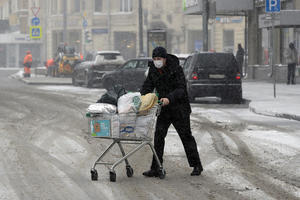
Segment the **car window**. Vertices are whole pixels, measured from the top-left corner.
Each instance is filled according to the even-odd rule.
[[[192,59],[192,56],[189,56],[186,60],[183,66],[184,72],[186,75],[188,73],[188,69]]]
[[[148,60],[140,60],[138,65],[137,68],[147,68],[148,66]]]
[[[110,53],[102,53],[104,54],[99,54],[106,60],[113,60],[117,59],[118,56],[120,56],[120,54]]]
[[[94,60],[94,56],[95,57],[92,53],[88,53],[86,56],[85,61],[90,61]]]
[[[130,61],[126,63],[123,67],[123,69],[132,69],[136,68],[138,61],[136,60],[132,60],[134,61]]]

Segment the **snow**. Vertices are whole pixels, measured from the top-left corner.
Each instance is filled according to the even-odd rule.
[[[245,143],[250,150],[252,155],[258,156],[259,164],[266,161],[272,166],[284,167],[287,158],[291,158],[298,155],[300,151],[300,135],[298,130],[292,131],[287,124],[287,132],[285,132],[270,128],[251,124],[239,124],[242,119],[258,123],[263,123],[262,121],[268,119],[273,127],[277,127],[278,119],[268,118],[253,114],[247,108],[225,107],[206,108],[200,105],[193,105],[191,120],[199,120],[198,116],[204,117],[213,123],[233,134],[236,134]],[[197,142],[200,155],[203,160],[205,170],[203,176],[213,177],[217,182],[225,185],[251,199],[273,199],[246,179],[234,164],[223,158],[206,158],[205,153],[216,150],[210,148],[214,143],[209,133],[199,127],[192,126],[193,134]],[[295,103],[298,104],[300,95],[300,86],[287,86],[282,84],[278,86],[278,98],[274,99],[270,84],[246,83],[244,91],[244,97],[253,101],[251,103],[259,109],[281,112],[283,108],[286,113],[297,113],[299,109],[295,107]],[[63,146],[67,140],[62,138],[58,139],[50,150],[51,155],[61,161],[65,162],[69,165],[76,161],[69,156],[66,156],[69,151],[78,154],[77,159],[83,159],[86,153],[83,147],[78,144],[74,141],[69,141],[68,145]],[[165,150],[165,156],[174,161],[180,162],[186,158],[183,146],[177,133],[173,126],[171,126],[166,139]],[[93,97],[99,97],[106,91],[103,89],[91,89],[79,87],[67,86],[38,86],[38,89],[60,93],[77,94],[87,96],[87,99]],[[222,133],[220,134],[232,155],[240,155],[239,148],[236,142],[226,134]],[[285,190],[290,191],[296,196],[300,198],[300,192],[299,188],[287,184],[266,175],[265,179],[268,179]],[[300,176],[299,161],[291,159],[288,163],[291,168],[285,172]],[[111,188],[108,186],[102,188],[109,199],[114,199]],[[234,130],[234,126],[247,127],[240,130]],[[182,162],[181,166],[188,166],[187,162]],[[261,95],[257,95],[258,88]],[[285,119],[280,119],[282,124]],[[152,199],[156,199],[153,193]],[[266,152],[262,152],[265,148]]]

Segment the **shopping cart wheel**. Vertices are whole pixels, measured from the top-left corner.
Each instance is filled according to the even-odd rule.
[[[159,177],[160,179],[164,179],[166,175],[166,171],[163,169],[159,169]]]
[[[91,180],[96,181],[98,180],[98,174],[96,169],[91,169]]]
[[[134,173],[132,167],[130,166],[126,166],[126,169],[127,177],[132,177]]]
[[[115,172],[111,172],[110,170],[110,181],[112,182],[116,182],[116,173]]]

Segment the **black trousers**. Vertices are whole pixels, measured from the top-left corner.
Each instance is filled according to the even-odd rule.
[[[180,115],[170,114],[166,112],[162,112],[158,117],[154,139],[154,147],[159,159],[162,164],[163,162],[163,157],[165,142],[165,138],[167,134],[169,126],[173,124],[183,144],[185,151],[190,167],[194,167],[197,166],[202,167],[201,161],[198,153],[196,141],[192,135],[190,125],[190,115],[188,114],[184,117]],[[158,165],[156,161],[154,156],[153,156],[151,168],[155,170],[158,169]]]
[[[291,63],[289,64],[288,65],[288,71],[287,84],[295,84],[295,75],[296,63]]]

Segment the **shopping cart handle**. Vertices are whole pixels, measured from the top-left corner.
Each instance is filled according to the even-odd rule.
[[[163,105],[163,102],[159,100],[158,101],[158,105],[161,106]]]

